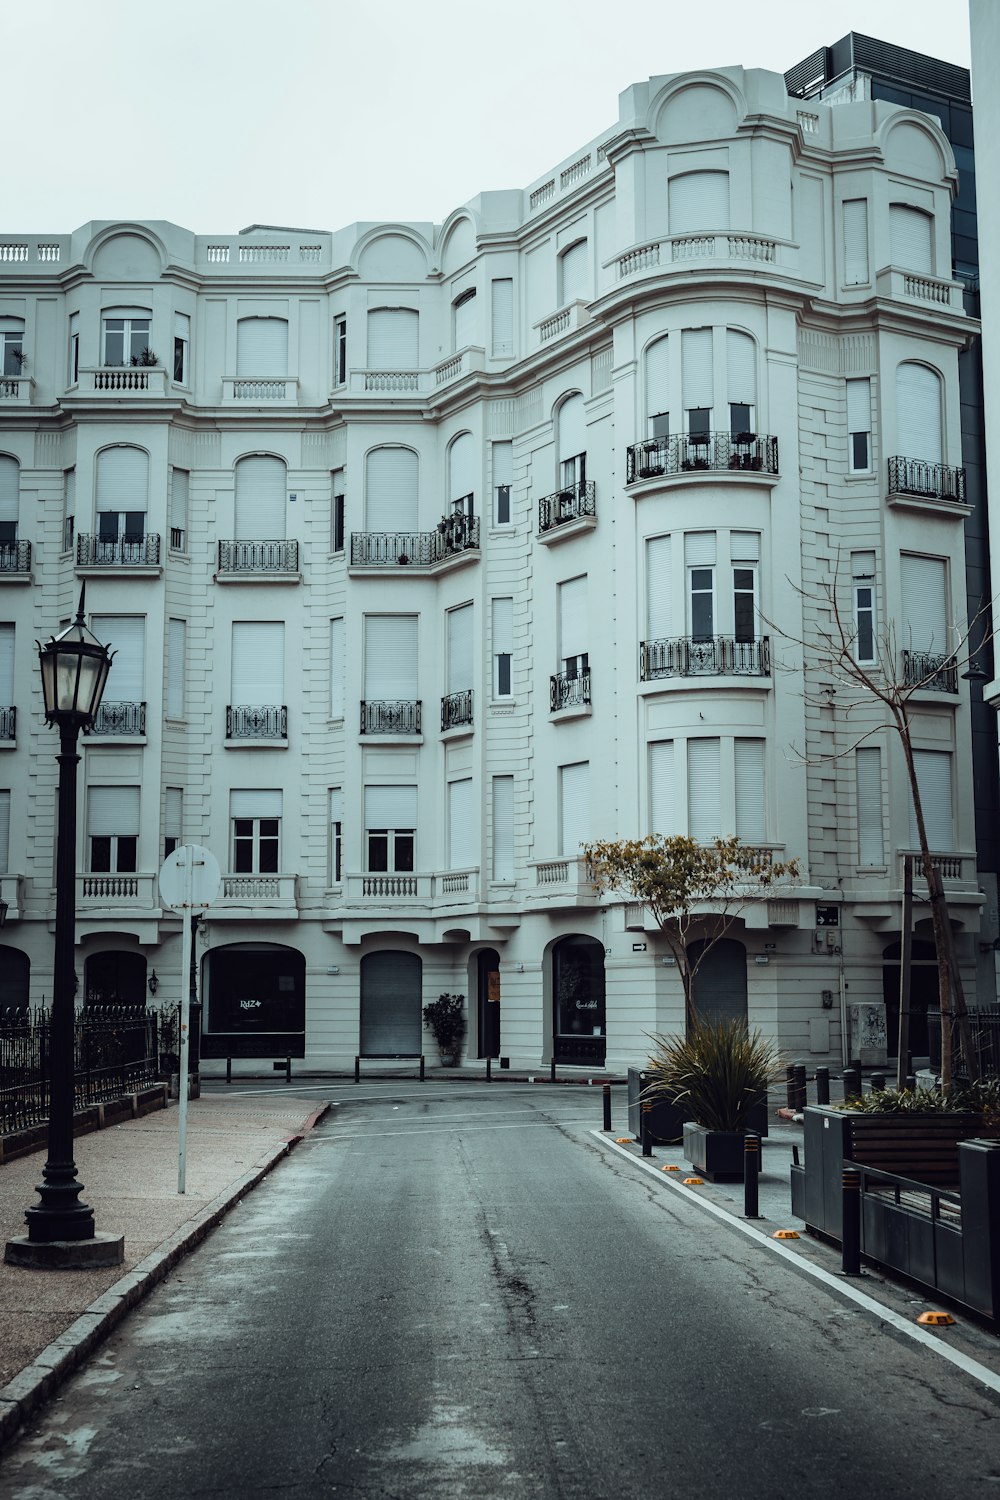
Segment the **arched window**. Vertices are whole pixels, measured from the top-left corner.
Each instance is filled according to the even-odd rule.
[[[16,541],[19,518],[19,464],[15,458],[5,455],[0,455],[0,544],[10,544]]]
[[[581,394],[575,393],[562,402],[558,411],[558,481],[563,487],[576,489],[586,483],[586,432],[584,398]]]
[[[367,332],[368,338],[368,369],[373,370],[414,371],[419,369],[419,316],[416,310],[396,307],[371,309],[368,314]]]
[[[370,451],[366,460],[366,491],[365,502],[366,530],[374,533],[413,532],[417,530],[419,470],[418,456],[412,449],[399,447],[380,447]]]
[[[286,494],[287,482],[286,465],[280,458],[269,455],[253,455],[238,460],[235,466],[235,534],[238,541],[282,540],[285,536],[286,526]]]
[[[448,451],[448,495],[453,513],[457,512],[468,520],[472,519],[474,512],[474,497],[476,486],[476,445],[471,433],[466,432],[459,435],[451,444]]]
[[[559,302],[561,306],[577,300],[587,300],[589,295],[588,280],[589,263],[588,258],[588,244],[586,239],[580,239],[563,251],[559,259]]]
[[[890,228],[890,249],[891,263],[900,268],[928,275],[933,274],[933,218],[923,211],[901,204],[891,204],[889,212]]]
[[[606,1006],[604,945],[589,936],[573,935],[559,940],[552,948],[553,1056],[565,1063],[582,1065],[595,1064],[603,1067],[606,1051]]]
[[[144,555],[142,546],[145,536],[149,473],[149,457],[145,450],[133,446],[122,445],[101,450],[97,455],[96,486],[97,558],[100,562],[128,561],[142,561]]]
[[[111,1006],[144,1009],[147,1003],[146,960],[142,954],[130,951],[110,950],[94,953],[86,958],[84,966],[84,1004],[89,1007]]]
[[[727,396],[730,418],[730,433],[733,438],[754,433],[756,426],[756,362],[754,341],[750,336],[738,330],[728,329],[726,335],[727,371]]]
[[[476,289],[472,288],[463,292],[455,301],[453,310],[454,316],[454,348],[457,352],[474,343],[477,327],[477,312]]]
[[[15,377],[21,373],[24,363],[24,319],[4,316],[0,318],[0,377],[4,376]]]
[[[288,347],[288,324],[285,319],[270,317],[249,317],[238,320],[237,329],[237,376],[249,378],[278,377],[287,375]]]
[[[205,967],[205,1015],[200,1056],[217,1058],[238,1053],[245,1056],[304,1056],[306,979],[304,956],[294,948],[273,943],[246,943],[221,946],[208,952]]]
[[[395,1055],[419,1056],[422,1052],[422,962],[419,956],[401,951],[388,950],[365,955],[360,962],[360,1055],[365,1056]]]
[[[647,436],[654,439],[667,439],[670,434],[669,356],[670,346],[667,336],[654,341],[646,350],[644,358],[647,423]]]
[[[896,367],[896,382],[897,452],[902,458],[919,460],[929,464],[943,463],[942,404],[942,380],[938,372],[922,364],[905,362]]]
[[[743,944],[732,939],[724,938],[714,944],[699,965],[695,976],[694,997],[695,1009],[700,1020],[711,1023],[740,1020],[746,1023],[748,1017],[746,949]],[[697,963],[705,945],[701,941],[689,945],[689,963]]]

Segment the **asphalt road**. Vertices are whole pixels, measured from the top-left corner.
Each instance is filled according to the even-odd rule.
[[[9,1500],[211,1497],[538,1497],[580,1500],[800,1496],[957,1497],[1000,1495],[997,1398],[970,1378],[708,1215],[593,1139],[595,1096],[586,1090],[389,1083],[335,1089],[332,1114],[128,1320],[0,1464],[0,1492]]]

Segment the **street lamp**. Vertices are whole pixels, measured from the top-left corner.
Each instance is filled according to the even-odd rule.
[[[89,631],[84,621],[84,585],[75,621],[38,649],[46,721],[57,726],[60,735],[57,830],[54,970],[49,1053],[49,1092],[48,1157],[37,1190],[40,1202],[26,1209],[28,1235],[7,1241],[5,1260],[17,1265],[73,1267],[120,1263],[123,1259],[123,1237],[96,1234],[93,1209],[78,1200],[83,1186],[78,1181],[73,1149],[76,832],[78,734],[94,723],[114,654]]]

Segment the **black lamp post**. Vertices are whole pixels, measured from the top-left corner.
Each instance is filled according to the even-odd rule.
[[[119,1263],[123,1257],[123,1238],[96,1234],[93,1210],[78,1199],[83,1187],[77,1180],[73,1141],[74,1088],[75,934],[75,870],[78,734],[94,722],[114,654],[87,629],[84,620],[84,587],[75,621],[43,646],[38,645],[46,721],[58,727],[60,737],[57,829],[54,973],[49,1052],[50,1103],[48,1133],[48,1156],[37,1191],[41,1202],[26,1209],[28,1236],[8,1241],[5,1259],[18,1264],[72,1266]]]

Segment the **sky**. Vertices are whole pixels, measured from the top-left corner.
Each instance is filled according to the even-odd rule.
[[[0,6],[0,56],[4,57],[4,145],[0,159],[2,233],[65,233],[93,219],[168,219],[196,233],[234,233],[251,222],[330,230],[361,220],[439,221],[482,190],[525,187],[616,121],[618,91],[653,74],[740,63],[781,72],[852,29],[968,67],[969,38],[966,0],[833,0],[828,10],[793,0],[716,0],[703,4],[671,0],[507,0],[489,7],[463,0],[189,0],[9,0]]]

